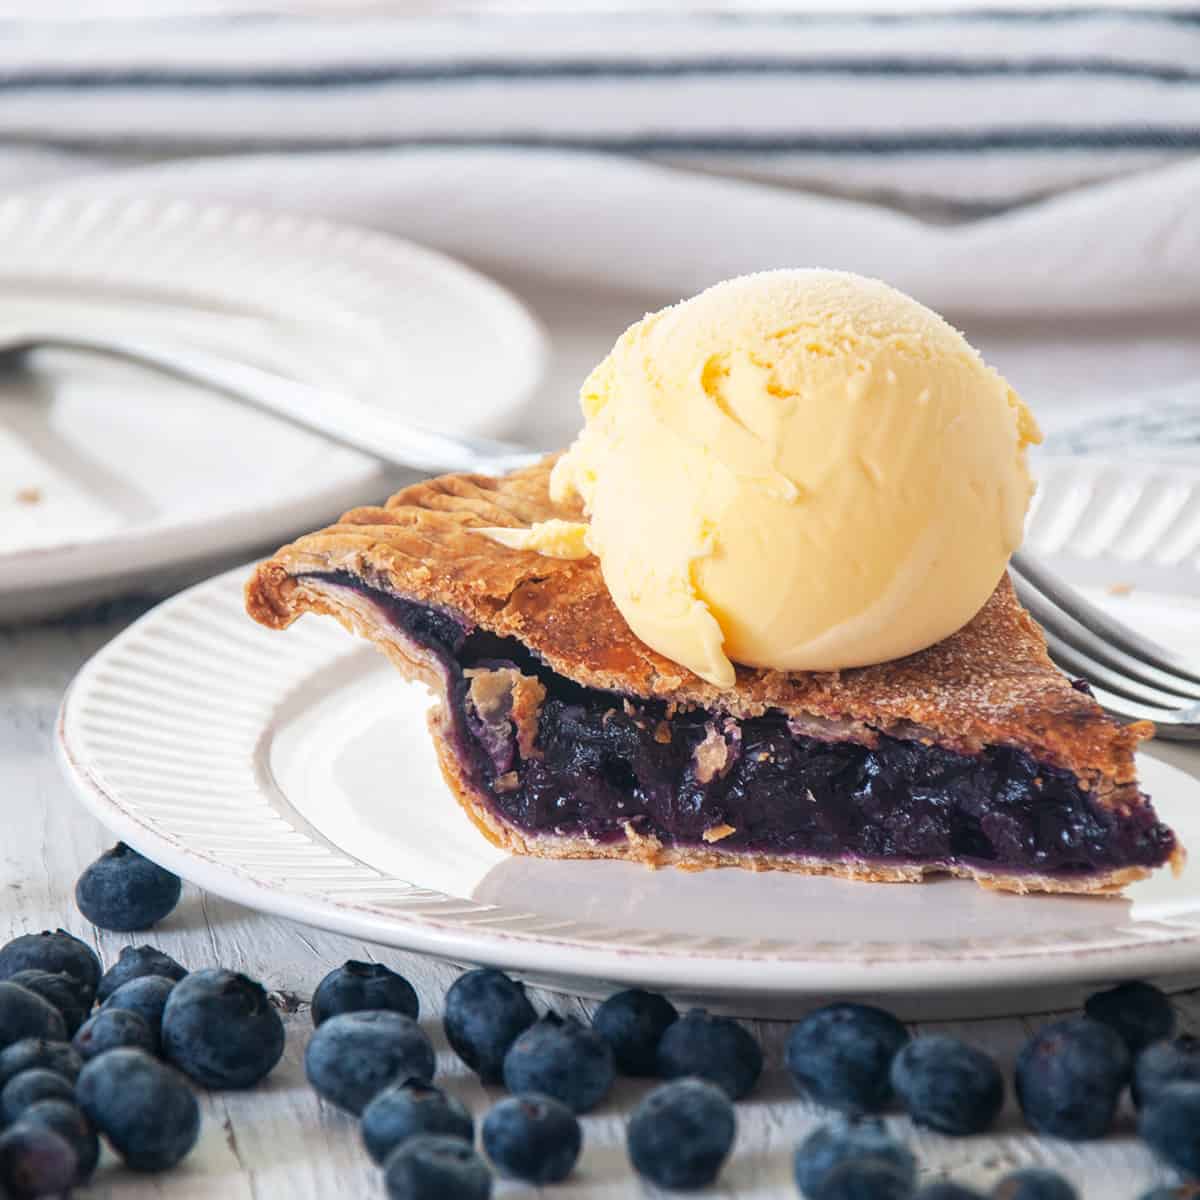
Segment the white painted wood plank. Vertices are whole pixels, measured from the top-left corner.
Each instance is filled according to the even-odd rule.
[[[149,937],[94,932],[73,907],[72,887],[80,869],[113,840],[72,800],[50,754],[50,734],[61,693],[77,666],[133,614],[127,606],[121,616],[100,624],[0,630],[0,939],[59,924],[92,941],[108,964],[124,945],[149,940],[191,967],[218,964],[246,972],[279,992],[306,998],[324,972],[349,957],[379,958],[411,979],[421,998],[424,1023],[438,1048],[441,1081],[481,1118],[501,1091],[483,1087],[447,1050],[438,1019],[440,1001],[457,968],[263,916],[188,886],[177,913]],[[108,1156],[93,1185],[79,1194],[89,1200],[325,1200],[340,1196],[374,1200],[384,1195],[378,1173],[359,1143],[355,1121],[317,1101],[304,1082],[301,1054],[311,1027],[306,1006],[288,1016],[287,1055],[266,1086],[250,1092],[205,1096],[203,1138],[184,1169],[161,1177],[134,1176]],[[889,1118],[920,1156],[924,1179],[950,1175],[982,1187],[1015,1165],[1046,1164],[1069,1174],[1087,1200],[1134,1200],[1155,1181],[1167,1178],[1132,1135],[1132,1112],[1124,1109],[1118,1133],[1101,1143],[1077,1146],[1035,1139],[1025,1132],[1011,1094],[996,1131],[986,1137],[956,1140],[914,1130],[904,1117]],[[754,1096],[739,1105],[739,1147],[711,1196],[764,1198],[794,1195],[789,1159],[796,1142],[822,1118],[818,1109],[794,1094],[781,1065],[785,1025],[757,1023],[770,1066]],[[655,1193],[635,1182],[623,1149],[624,1118],[648,1085],[623,1079],[599,1112],[585,1117],[585,1151],[571,1181],[543,1193],[567,1200],[606,1200]],[[1038,1019],[929,1025],[968,1037],[997,1056],[1010,1078],[1014,1056]],[[1178,1000],[1183,1027],[1200,1031],[1200,995]],[[586,1014],[591,1003],[535,993],[536,1004]],[[530,1194],[530,1189],[504,1182],[497,1194]]]

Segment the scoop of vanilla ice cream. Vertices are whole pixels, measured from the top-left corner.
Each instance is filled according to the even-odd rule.
[[[1041,434],[1015,392],[942,317],[880,281],[827,270],[781,270],[732,279],[632,325],[582,386],[585,429],[553,471],[551,493],[559,501],[578,493],[588,516],[587,547],[599,558],[606,586],[634,633],[651,647],[720,687],[734,684],[733,662],[784,670],[835,670],[891,660],[929,646],[958,630],[985,604],[1019,543],[1032,486],[1024,452]]]

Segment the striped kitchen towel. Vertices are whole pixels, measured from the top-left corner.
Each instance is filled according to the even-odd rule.
[[[285,5],[280,11],[115,21],[8,21],[0,31],[0,142],[81,151],[109,162],[200,154],[349,148],[490,147],[584,150],[635,155],[698,172],[723,174],[894,203],[934,215],[964,218],[1064,190],[1200,156],[1200,9],[1090,8],[865,14],[747,11],[479,12],[413,16]]]

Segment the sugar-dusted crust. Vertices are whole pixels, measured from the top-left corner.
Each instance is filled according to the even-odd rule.
[[[283,629],[311,606],[312,591],[297,581],[309,573],[346,572],[387,592],[452,611],[469,624],[521,640],[557,672],[586,686],[751,717],[773,708],[795,717],[858,722],[903,736],[924,738],[969,754],[986,745],[1018,745],[1040,761],[1071,769],[1102,803],[1138,804],[1134,750],[1153,730],[1147,722],[1121,727],[1058,671],[1047,656],[1043,635],[1003,578],[985,608],[961,631],[931,648],[892,663],[832,673],[779,672],[738,667],[736,688],[719,690],[637,640],[610,599],[596,559],[562,560],[501,546],[473,531],[486,526],[522,527],[549,518],[579,519],[579,509],[549,500],[550,460],[500,479],[451,474],[398,491],[384,506],[353,509],[335,525],[300,539],[257,567],[246,588],[249,614],[264,625]]]

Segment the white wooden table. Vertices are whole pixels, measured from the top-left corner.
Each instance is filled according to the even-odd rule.
[[[51,755],[51,734],[61,693],[77,666],[146,606],[125,601],[86,620],[0,629],[0,933],[0,939],[61,925],[94,944],[107,965],[126,943],[155,943],[190,968],[216,964],[247,973],[276,992],[287,1014],[287,1054],[266,1085],[250,1092],[205,1095],[203,1138],[182,1169],[162,1176],[137,1176],[122,1169],[108,1154],[85,1198],[126,1200],[163,1196],[176,1200],[323,1200],[382,1197],[381,1177],[359,1142],[355,1121],[317,1100],[303,1078],[302,1054],[311,1027],[306,1000],[325,971],[348,958],[380,958],[412,980],[421,997],[423,1022],[439,1051],[439,1079],[480,1117],[501,1092],[482,1086],[448,1051],[439,1023],[440,1000],[458,970],[452,965],[394,952],[254,913],[188,886],[181,905],[160,929],[146,936],[105,934],[91,928],[75,908],[71,895],[78,872],[113,840],[74,801]],[[1132,1113],[1124,1108],[1117,1133],[1101,1143],[1078,1145],[1037,1140],[1025,1133],[1011,1098],[996,1131],[986,1137],[958,1141],[916,1131],[900,1116],[892,1120],[920,1158],[925,1180],[948,1174],[981,1187],[1017,1164],[1049,1164],[1069,1175],[1087,1200],[1135,1200],[1153,1183],[1167,1178],[1132,1135]],[[781,1066],[785,1025],[764,1023],[757,1027],[769,1066],[753,1097],[739,1105],[738,1146],[712,1195],[761,1198],[796,1195],[790,1174],[790,1150],[821,1113],[794,1094]],[[599,1111],[584,1118],[585,1149],[572,1180],[546,1193],[576,1200],[645,1194],[628,1167],[623,1146],[623,1119],[648,1085],[623,1079]],[[1040,1019],[1012,1019],[949,1026],[993,1052],[1009,1071],[1018,1048]],[[1200,993],[1178,999],[1182,1028],[1200,1033]],[[587,1003],[537,993],[536,1005],[587,1013]],[[504,1182],[498,1195],[533,1190]]]

